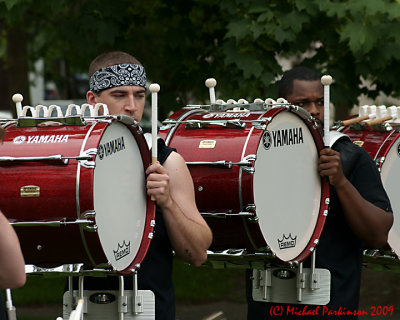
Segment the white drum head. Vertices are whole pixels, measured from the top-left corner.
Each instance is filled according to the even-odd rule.
[[[283,261],[288,261],[296,259],[308,245],[317,224],[321,201],[321,180],[317,170],[318,160],[318,151],[310,130],[299,116],[290,112],[279,112],[268,125],[258,147],[254,178],[254,197],[260,228],[265,240],[277,257]]]
[[[113,122],[106,129],[100,141],[96,158],[96,166],[94,172],[94,209],[96,213],[96,221],[98,228],[98,233],[102,247],[110,265],[112,265],[118,272],[130,266],[140,247],[145,225],[146,210],[145,175],[141,155],[134,136],[126,126],[118,122]]]
[[[400,253],[400,223],[399,218],[396,214],[400,211],[400,199],[398,195],[398,191],[400,171],[400,142],[398,138],[390,149],[385,157],[385,160],[381,168],[381,178],[385,189],[390,200],[394,216],[394,222],[388,236],[388,242],[390,246],[395,252],[399,257]]]

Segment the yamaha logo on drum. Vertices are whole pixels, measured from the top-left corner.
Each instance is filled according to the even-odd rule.
[[[263,137],[263,145],[266,150],[269,150],[272,144],[272,138],[270,133],[268,130],[264,132]]]
[[[246,118],[250,116],[252,114],[249,112],[224,112],[222,113],[209,113],[204,115],[203,118],[207,118],[205,119],[212,118]]]
[[[284,249],[293,248],[296,246],[296,242],[297,236],[293,238],[291,234],[287,237],[283,234],[283,236],[282,240],[277,239],[279,247],[279,249],[283,250]]]
[[[127,245],[125,241],[125,239],[122,244],[121,246],[118,242],[118,247],[116,251],[114,249],[113,251],[115,258],[117,261],[126,256],[130,254],[130,241]]]
[[[109,156],[118,152],[125,149],[124,139],[123,136],[120,137],[110,141],[103,144],[100,144],[98,148],[98,154],[101,161],[104,157],[105,157]]]
[[[303,133],[301,127],[297,128],[293,128],[277,130],[270,131],[266,130],[263,135],[263,145],[266,150],[268,150],[272,147],[280,147],[292,145],[300,144],[304,143]]]
[[[29,143],[27,144],[56,143],[67,143],[68,141],[69,135],[37,135],[33,136],[27,136],[29,137],[23,136],[18,136],[13,139],[13,143],[16,144]]]

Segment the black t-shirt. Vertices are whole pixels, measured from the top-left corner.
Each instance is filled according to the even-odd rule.
[[[338,310],[341,306],[343,310],[357,311],[359,298],[363,244],[350,228],[347,223],[337,195],[335,189],[331,186],[329,212],[317,247],[316,260],[316,267],[327,269],[331,272],[331,289],[330,302],[326,307],[331,311]],[[390,202],[382,184],[380,174],[373,160],[365,150],[355,145],[349,139],[343,139],[336,142],[332,148],[341,154],[343,173],[364,198],[373,204],[386,211],[391,212]],[[252,274],[252,270],[246,270],[246,291],[248,303],[248,319],[255,320],[260,319],[264,320],[268,318],[270,307],[277,304],[258,302],[252,301],[252,290],[250,277]],[[305,268],[310,266],[310,257],[304,263]],[[354,319],[358,317],[347,316],[339,319]],[[310,319],[318,319],[318,316],[310,316]],[[316,306],[308,306],[309,311]],[[321,319],[327,319],[327,316],[321,316]]]
[[[160,208],[156,205],[156,223],[154,228],[153,237],[149,248],[138,272],[138,288],[142,290],[151,290],[155,295],[155,308],[156,320],[175,320],[175,300],[173,283],[172,278],[172,265],[173,253],[167,231]],[[112,276],[106,277],[84,277],[84,289],[89,290],[118,290],[119,286],[118,281],[118,277]],[[158,161],[163,164],[174,149],[166,146],[163,139],[158,138]],[[126,290],[132,290],[133,279],[131,275],[124,276],[125,280],[124,285]],[[74,288],[77,289],[77,277],[74,281]]]
[[[3,296],[1,292],[0,293],[0,320],[7,320],[8,318],[6,310],[5,302]]]

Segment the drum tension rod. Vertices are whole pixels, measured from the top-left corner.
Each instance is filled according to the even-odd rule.
[[[85,219],[77,219],[74,221],[69,221],[68,222],[66,218],[64,218],[60,220],[48,221],[30,221],[14,222],[10,222],[10,224],[14,227],[28,227],[33,226],[31,227],[40,226],[57,227],[71,225],[82,225],[86,226],[93,225],[95,222],[91,220]]]

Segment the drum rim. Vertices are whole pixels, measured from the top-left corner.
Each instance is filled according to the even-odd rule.
[[[125,268],[121,270],[117,270],[118,273],[123,274],[130,274],[134,272],[139,269],[141,264],[145,258],[151,243],[154,229],[155,219],[155,208],[156,210],[155,202],[151,200],[150,195],[149,197],[146,192],[146,215],[142,239],[140,244],[139,249],[136,254],[131,263]],[[142,130],[140,126],[130,125],[125,124],[129,130],[130,130],[134,137],[141,155],[144,172],[147,168],[151,163],[151,155],[146,141]]]

